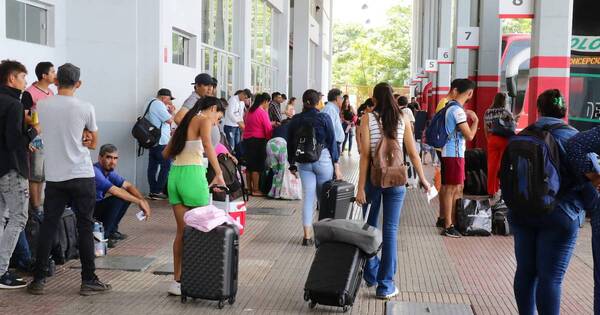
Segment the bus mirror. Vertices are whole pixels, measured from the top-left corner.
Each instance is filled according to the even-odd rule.
[[[517,77],[515,76],[511,77],[507,77],[506,79],[507,93],[510,97],[516,97],[517,93]]]

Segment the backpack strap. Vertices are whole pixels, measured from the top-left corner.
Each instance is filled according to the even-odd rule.
[[[147,107],[143,115],[141,116],[144,117],[148,114],[149,110],[150,107],[155,100],[158,100],[156,99],[152,99],[147,106]]]

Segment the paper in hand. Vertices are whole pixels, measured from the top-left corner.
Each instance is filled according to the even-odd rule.
[[[140,212],[136,213],[136,216],[139,221],[142,221],[146,220],[146,216],[143,211],[138,211]]]
[[[437,189],[433,186],[432,185],[427,193],[427,200],[429,204],[433,198],[434,199],[438,194],[438,193]]]

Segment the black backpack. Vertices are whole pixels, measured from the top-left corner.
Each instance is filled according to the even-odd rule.
[[[154,98],[148,105],[143,115],[138,118],[132,129],[132,135],[137,141],[140,148],[148,149],[153,147],[159,142],[161,135],[161,130],[162,124],[158,127],[154,126],[149,120],[145,118],[148,112],[151,105],[155,100]],[[138,150],[138,156],[141,155],[141,150]]]
[[[305,119],[301,122],[300,127],[296,132],[294,140],[296,144],[296,151],[292,153],[295,157],[295,161],[301,163],[310,163],[318,161],[320,157],[322,150],[324,146],[318,143],[316,139],[316,135],[313,121]]]
[[[230,201],[232,201],[240,197],[244,197],[244,200],[248,200],[244,188],[244,184],[243,177],[239,168],[231,158],[226,154],[223,153],[218,155],[217,159],[222,172],[225,183],[229,190]],[[226,192],[213,192],[213,200],[218,201],[225,201]],[[215,178],[215,172],[210,163],[207,172],[207,179],[209,183]]]
[[[508,207],[517,215],[531,216],[544,215],[552,212],[558,202],[558,198],[561,185],[561,166],[559,146],[551,132],[560,128],[572,128],[562,123],[552,124],[540,128],[534,125],[528,127],[515,136],[511,138],[504,152],[499,173],[500,185],[502,196]]]

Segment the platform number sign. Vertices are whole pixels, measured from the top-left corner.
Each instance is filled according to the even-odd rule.
[[[499,13],[499,18],[534,18],[534,0],[500,0]]]
[[[448,48],[440,48],[442,47],[438,48],[438,53],[437,58],[438,64],[452,64],[453,62],[453,57],[450,49]]]
[[[457,38],[457,42],[456,47],[460,49],[479,49],[479,27],[458,27]]]
[[[437,60],[431,59],[427,60],[426,59],[425,68],[425,72],[431,73],[436,72],[438,71]]]

